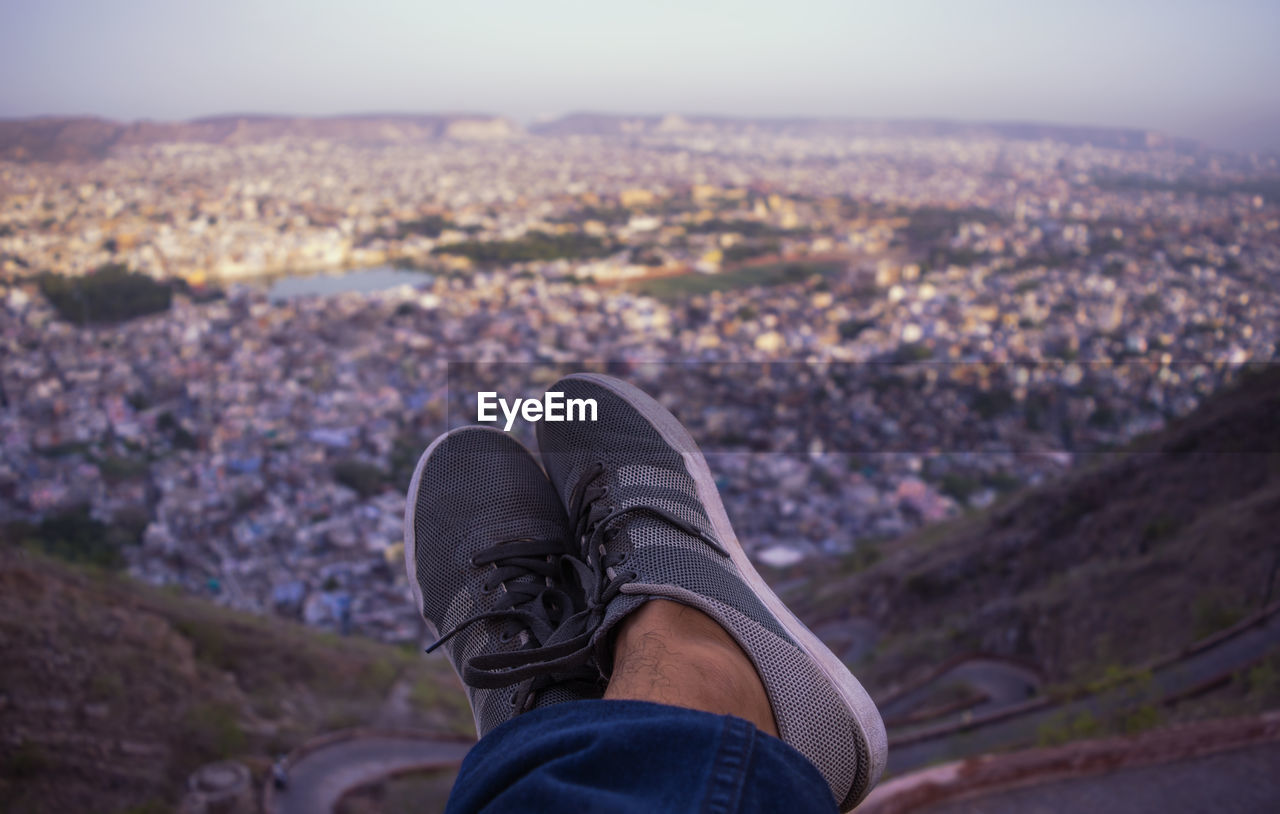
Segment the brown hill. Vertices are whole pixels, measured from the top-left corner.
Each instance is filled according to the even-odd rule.
[[[453,113],[449,114],[375,114],[315,117],[245,114],[200,118],[182,122],[119,122],[93,117],[52,117],[0,120],[0,159],[23,161],[86,161],[104,158],[117,146],[190,142],[233,145],[295,139],[321,139],[347,143],[376,145],[430,142],[437,139],[498,140],[521,134],[521,128],[507,118],[484,114]],[[998,138],[1012,140],[1044,140],[1122,149],[1141,149],[1171,146],[1192,152],[1201,148],[1197,144],[1144,130],[1017,122],[963,122],[944,120],[885,120],[837,118],[743,118],[699,115],[681,116],[573,113],[531,126],[530,133],[549,136],[582,135],[624,136],[691,131],[726,133],[766,133],[804,137],[953,138]]]
[[[295,624],[232,612],[211,604],[143,586],[119,576],[77,569],[6,545],[0,546],[0,811],[174,811],[190,772],[207,762],[229,757],[247,762],[261,779],[274,754],[293,748],[308,736],[346,727],[375,723],[471,735],[472,727],[466,703],[446,662],[403,649],[319,634]]]
[[[104,158],[115,147],[186,142],[232,145],[249,144],[291,139],[322,140],[371,145],[417,143],[440,139],[475,140],[502,139],[518,134],[520,128],[505,118],[479,114],[374,114],[326,117],[303,117],[260,115],[230,115],[197,119],[184,122],[140,122],[124,123],[89,117],[53,117],[18,120],[0,120],[0,160],[84,161]]]
[[[118,139],[121,126],[113,122],[95,118],[48,118],[21,120],[0,120],[0,159],[14,160],[81,161],[104,158],[110,146]]]
[[[531,126],[531,132],[549,135],[633,135],[684,130],[735,133],[755,132],[798,136],[904,138],[998,138],[1010,140],[1048,140],[1076,145],[1091,144],[1096,146],[1123,149],[1141,149],[1172,146],[1192,150],[1199,148],[1192,141],[1172,139],[1148,130],[1022,122],[972,122],[937,119],[873,119],[825,117],[755,118],[695,115],[638,115],[588,112],[577,112]]]
[[[787,601],[813,623],[859,617],[876,632],[878,644],[856,669],[876,695],[919,678],[950,658],[976,651],[1013,657],[1039,665],[1053,684],[1089,681],[1167,653],[1232,622],[1271,599],[1280,557],[1280,367],[1256,373],[1209,400],[1194,414],[1123,452],[1102,455],[1061,480],[1023,493],[994,508],[883,547],[882,559],[867,568],[864,554],[834,568],[785,575]],[[131,805],[170,811],[188,774],[202,763],[230,756],[247,761],[261,776],[273,755],[318,732],[376,721],[394,707],[398,727],[471,733],[465,701],[444,661],[368,642],[322,635],[283,621],[240,614],[112,576],[53,562],[7,544],[0,545],[0,809],[7,811],[117,810]]]
[[[880,547],[881,558],[868,568],[866,551],[845,563],[842,577],[828,572],[787,575],[787,598],[813,623],[863,616],[878,633],[878,643],[857,671],[879,694],[920,677],[946,660],[975,652],[1013,657],[1041,667],[1052,684],[1086,681],[1179,649],[1279,597],[1280,550],[1280,368],[1271,367],[1214,396],[1188,417],[1120,452],[1102,454],[1059,481],[1020,494],[988,510]]]

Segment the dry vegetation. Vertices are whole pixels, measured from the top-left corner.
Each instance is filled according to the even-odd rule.
[[[1188,418],[1119,452],[1103,454],[1060,481],[1011,497],[984,511],[897,542],[880,544],[876,557],[849,562],[840,576],[796,571],[777,575],[788,599],[810,623],[863,615],[879,629],[878,645],[856,670],[875,693],[912,681],[949,658],[975,651],[1012,656],[1041,666],[1051,683],[1081,683],[1177,650],[1280,597],[1275,571],[1280,552],[1275,529],[1280,528],[1280,370],[1268,370],[1217,396]]]
[[[232,612],[208,603],[141,586],[121,576],[61,563],[6,545],[0,551],[0,809],[7,811],[162,811],[174,809],[189,772],[205,762],[231,757],[246,761],[260,776],[276,753],[289,750],[309,736],[341,727],[376,724],[470,735],[473,730],[465,699],[446,661],[363,640],[318,634],[293,623]],[[410,704],[397,705],[387,699],[397,681],[410,684]]]

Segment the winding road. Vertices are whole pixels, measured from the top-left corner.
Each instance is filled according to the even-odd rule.
[[[1205,811],[1272,812],[1280,809],[1280,775],[1273,770],[1280,761],[1280,710],[1260,714],[1179,724],[1135,735],[1076,741],[1060,746],[975,756],[890,778],[873,790],[859,811],[868,814],[1007,814],[1051,814],[1084,811],[1156,811],[1176,814]]]
[[[921,809],[922,814],[1056,814],[1060,812],[1118,811],[1196,814],[1213,810],[1238,814],[1270,814],[1280,808],[1280,774],[1274,770],[1280,765],[1280,743],[1269,743],[1155,765],[1125,768],[1097,775],[1050,781],[941,803]]]
[[[815,626],[811,630],[846,664],[856,663],[872,651],[878,640],[877,626],[871,620],[861,617],[854,617],[849,619],[829,621]]]
[[[940,691],[948,687],[962,688],[973,695],[973,703],[966,704],[953,717],[985,715],[1026,701],[1038,692],[1043,682],[1039,673],[1029,667],[1003,659],[984,657],[977,657],[964,660],[940,671],[930,681],[877,704],[887,725],[898,734],[909,732],[911,728],[894,726],[897,721],[925,712],[921,719],[936,725],[944,715],[927,716],[928,703]]]
[[[950,724],[902,733],[895,732],[890,735],[889,771],[898,774],[932,763],[1035,743],[1041,726],[1059,724],[1086,714],[1096,719],[1135,705],[1135,688],[1123,686],[1060,704],[1030,704],[1025,712],[1006,716],[999,712],[958,725]],[[1150,682],[1141,687],[1140,704],[1172,700],[1193,693],[1252,665],[1280,646],[1280,607],[1273,605],[1260,620],[1191,653],[1185,657],[1159,666],[1151,672]]]
[[[1058,705],[1026,697],[1039,686],[1040,677],[1031,670],[1002,660],[977,658],[948,667],[923,684],[888,700],[881,706],[886,718],[910,713],[948,682],[962,681],[987,696],[956,721],[951,714],[891,732],[889,770],[899,775],[928,764],[1035,742],[1039,726],[1085,713],[1100,717],[1134,704],[1133,689],[1122,687]],[[268,814],[318,814],[332,811],[345,793],[397,774],[457,767],[473,742],[443,739],[429,733],[363,733],[332,737],[297,750],[289,763],[289,786],[285,791],[266,790],[263,805]],[[1256,620],[1191,648],[1185,655],[1155,667],[1143,699],[1173,699],[1203,688],[1257,662],[1280,645],[1280,606],[1278,602]],[[1274,750],[1233,757],[1232,770],[1247,778],[1259,762],[1275,758]],[[1144,775],[1135,774],[1133,779],[1112,779],[1118,785],[1109,793],[1141,795]],[[859,629],[843,643],[845,647],[867,640],[867,631]],[[1088,796],[1094,792],[1082,787],[1069,793]],[[1012,807],[998,810],[1018,810],[1016,800],[1009,798]],[[1092,810],[1086,803],[1073,810]]]
[[[402,736],[378,735],[355,737],[334,742],[308,752],[290,764],[288,788],[268,796],[268,810],[284,814],[319,814],[333,811],[341,797],[356,788],[402,773],[456,767],[474,743],[433,739],[430,735],[416,736],[407,734]]]

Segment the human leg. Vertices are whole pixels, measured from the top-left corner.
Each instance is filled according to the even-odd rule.
[[[529,814],[533,812],[571,812],[582,814],[762,814],[769,812],[834,814],[836,807],[821,774],[807,759],[781,741],[765,735],[746,720],[670,705],[618,700],[580,700],[534,709],[493,730],[466,757],[450,797],[447,814]]]
[[[596,582],[587,588],[587,604],[605,608],[602,621],[593,627],[597,661],[604,675],[617,675],[617,658],[632,652],[613,648],[617,641],[629,642],[628,624],[644,624],[633,613],[656,613],[654,600],[668,600],[689,607],[715,622],[751,662],[769,703],[778,735],[818,767],[843,811],[850,809],[865,796],[883,770],[887,754],[884,727],[875,705],[846,667],[789,611],[756,572],[735,536],[704,458],[677,419],[653,399],[625,382],[597,374],[574,374],[551,386],[570,399],[594,399],[598,406],[598,421],[538,424],[539,449],[547,473],[566,506],[581,559],[589,563]],[[673,690],[671,652],[688,650],[689,644],[648,630],[649,655],[639,659],[653,700],[678,699],[719,709],[724,696],[692,687],[706,675],[691,667]],[[762,720],[758,699],[747,690],[736,713]],[[635,679],[625,677],[618,691],[635,697]]]
[[[620,623],[614,646],[613,672],[604,696],[608,699],[649,701],[743,718],[764,732],[776,737],[778,732],[769,700],[753,664],[734,639],[714,620],[692,607],[660,599],[647,602]]]
[[[830,811],[834,807],[821,775],[803,756],[742,718],[696,710],[712,696],[697,696],[691,684],[757,684],[758,724],[771,727],[767,704],[745,653],[710,619],[685,606],[655,601],[631,616],[619,635],[619,663],[638,666],[615,671],[615,693],[625,689],[624,676],[640,677],[647,645],[657,643],[675,655],[654,660],[661,670],[677,664],[671,704],[595,700],[602,688],[586,679],[595,675],[587,626],[600,620],[587,611],[575,559],[563,507],[542,472],[517,442],[493,430],[470,428],[442,435],[421,458],[411,486],[406,514],[406,564],[420,611],[466,685],[481,739],[465,760],[449,801],[450,812],[602,811],[612,814],[655,811],[752,814],[769,811]],[[535,668],[533,676],[511,681],[495,658],[516,672]],[[742,715],[749,710],[724,701],[722,710]]]
[[[852,808],[868,792],[885,765],[885,730],[873,703],[847,669],[787,610],[754,570],[734,536],[702,455],[672,415],[638,390],[608,377],[574,375],[554,388],[600,400],[602,420],[586,432],[544,423],[538,428],[546,476],[517,443],[498,431],[475,428],[448,434],[431,446],[418,465],[406,514],[406,559],[420,609],[467,686],[482,741],[467,759],[455,791],[461,811],[537,810],[528,795],[551,794],[554,809],[588,810],[625,788],[624,801],[652,802],[652,795],[675,794],[687,807],[662,806],[661,810],[695,810],[698,799],[731,806],[707,810],[760,811],[797,794],[782,787],[816,775],[826,787],[813,809]],[[700,767],[716,782],[691,780],[675,767]],[[606,701],[590,679],[595,670],[611,678]],[[788,766],[788,775],[775,783],[769,779]]]

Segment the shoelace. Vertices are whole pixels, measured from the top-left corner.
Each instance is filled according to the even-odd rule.
[[[482,592],[504,591],[492,609],[470,616],[439,637],[426,651],[432,652],[463,631],[481,620],[502,620],[501,642],[524,636],[524,646],[518,650],[476,655],[464,660],[460,673],[464,682],[473,688],[494,689],[520,684],[512,696],[512,705],[523,711],[532,706],[538,693],[554,685],[595,684],[599,674],[589,663],[589,643],[593,628],[590,624],[591,612],[562,587],[570,579],[582,580],[588,569],[577,558],[566,552],[564,540],[520,538],[498,542],[480,551],[471,560],[479,568],[494,566],[481,585]]]
[[[623,524],[616,522],[625,516],[640,514],[655,517],[704,542],[715,551],[728,559],[729,554],[718,542],[701,529],[660,507],[643,504],[616,507],[608,500],[609,486],[599,483],[607,469],[605,462],[597,461],[589,465],[570,492],[569,514],[575,524],[573,534],[580,546],[579,561],[584,562],[594,576],[592,593],[587,597],[589,613],[603,618],[604,608],[620,593],[623,586],[639,577],[634,570],[618,570],[627,560],[627,552],[610,552],[607,545],[621,530]]]
[[[430,653],[473,624],[485,619],[504,620],[506,629],[500,638],[508,642],[516,630],[529,637],[524,649],[476,655],[462,663],[461,677],[470,687],[492,689],[520,684],[510,700],[521,712],[531,708],[538,693],[554,685],[596,688],[599,672],[592,660],[591,642],[611,601],[639,575],[634,570],[618,570],[627,560],[627,552],[609,553],[607,545],[621,530],[620,518],[641,513],[658,518],[701,540],[724,557],[730,556],[721,545],[699,528],[661,508],[642,504],[614,508],[606,499],[610,489],[598,482],[608,469],[599,460],[589,466],[571,491],[569,513],[574,522],[573,538],[581,547],[577,555],[565,552],[562,540],[524,538],[502,541],[477,553],[471,562],[478,567],[496,566],[480,587],[484,591],[505,590],[493,608],[465,619],[426,649]],[[575,578],[588,591],[581,606],[559,585]],[[527,575],[542,576],[541,580],[516,580]]]

